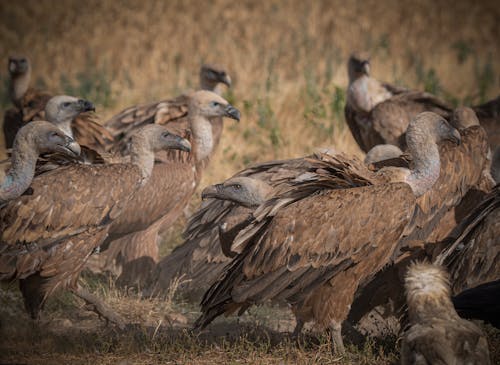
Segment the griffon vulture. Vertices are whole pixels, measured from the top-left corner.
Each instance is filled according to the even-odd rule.
[[[120,276],[117,283],[131,285],[143,282],[159,259],[158,254],[157,238],[159,229],[164,230],[170,226],[179,216],[188,203],[190,197],[186,196],[169,210],[169,214],[165,216],[164,221],[160,222],[149,230],[137,233],[113,243],[90,263],[90,269],[96,271],[109,270]],[[118,142],[118,149],[125,153],[129,133],[141,124],[154,123],[165,125],[172,131],[192,141],[193,133],[189,124],[189,95],[183,95],[177,98],[140,106],[136,106],[126,109],[108,121],[106,125],[120,142]],[[219,92],[219,84],[231,85],[231,80],[226,72],[220,67],[208,65],[203,65],[200,71],[200,86],[202,90]],[[199,183],[203,169],[208,165],[210,154],[203,159],[186,158],[187,154],[171,153],[156,156],[163,161],[175,161],[179,163],[183,162],[192,168],[196,168],[197,173],[189,181],[193,186],[192,194]],[[223,117],[212,117],[210,119],[212,138],[212,146],[210,150],[214,151],[220,140],[223,127]]]
[[[345,303],[349,305],[359,284],[378,271],[389,262],[398,241],[412,224],[417,198],[425,196],[439,178],[441,166],[438,142],[449,139],[456,143],[460,142],[460,134],[441,117],[431,112],[424,112],[414,118],[410,124],[406,135],[408,150],[413,159],[411,169],[390,167],[373,172],[357,161],[322,154],[313,162],[318,165],[308,178],[295,183],[292,188],[268,200],[254,213],[255,221],[239,233],[229,250],[237,254],[205,295],[201,304],[203,313],[196,323],[196,327],[204,327],[219,315],[237,312],[241,315],[249,306],[269,300],[284,300],[299,308],[318,290],[323,291],[336,276],[354,278],[342,290],[342,294],[349,298]],[[340,334],[341,324],[347,315],[349,308],[337,308],[334,298],[341,293],[335,292],[324,298],[323,302],[312,309],[313,319],[323,326],[331,328],[338,351],[343,351],[343,342]]]
[[[131,163],[92,165],[73,164],[44,173],[34,178],[30,187],[30,194],[21,196],[8,202],[0,209],[0,280],[9,280],[19,279],[26,307],[32,318],[37,318],[47,296],[60,287],[70,288],[74,292],[89,301],[88,295],[77,288],[77,278],[87,259],[93,251],[107,236],[113,223],[127,206],[147,184],[153,169],[155,151],[171,148],[175,148],[189,151],[190,145],[188,141],[170,133],[163,126],[149,125],[138,131],[133,138],[131,148]],[[25,127],[36,126],[39,122],[34,122]],[[20,174],[21,179],[27,175]],[[33,170],[33,162],[29,170]],[[14,159],[13,166],[17,166]]]
[[[414,263],[409,268],[405,280],[406,297],[410,324],[410,328],[405,333],[402,340],[401,361],[403,365],[431,364],[442,365],[490,364],[489,352],[486,337],[479,327],[471,322],[460,318],[454,308],[450,297],[451,293],[448,275],[442,267],[425,263]]]
[[[348,61],[348,67],[349,85],[347,91],[347,100],[345,108],[345,118],[355,140],[363,151],[367,152],[376,145],[383,144],[391,144],[396,145],[404,149],[404,134],[410,120],[420,112],[430,111],[443,115],[448,115],[452,110],[431,94],[409,90],[378,81],[370,76],[370,63],[366,55],[353,54]]]
[[[307,158],[298,158],[260,163],[243,170],[221,184],[210,186],[203,190],[201,197],[205,200],[201,207],[190,219],[184,233],[185,241],[170,254],[161,260],[156,267],[151,278],[151,283],[155,290],[164,291],[168,289],[175,278],[181,278],[179,290],[191,297],[199,297],[213,283],[232,255],[229,249],[233,236],[247,224],[250,223],[251,213],[262,203],[281,189],[285,188],[301,175],[305,176],[312,167]]]
[[[126,258],[125,262],[130,261],[124,268],[123,274],[119,277],[118,284],[124,283],[131,285],[147,278],[155,263],[154,258],[158,257],[157,236],[161,227],[174,222],[188,203],[200,180],[202,172],[209,160],[216,143],[213,128],[213,122],[224,117],[239,120],[240,116],[239,111],[218,95],[212,92],[200,90],[190,95],[188,109],[188,117],[193,148],[191,154],[187,156],[158,156],[162,159],[155,166],[151,183],[134,201],[135,207],[123,215],[120,232],[120,237],[126,233],[135,234],[111,243],[110,248],[103,252],[105,266],[112,266],[113,261],[120,260],[121,256]],[[140,225],[132,224],[128,220],[141,221]],[[154,254],[153,259],[145,255]]]

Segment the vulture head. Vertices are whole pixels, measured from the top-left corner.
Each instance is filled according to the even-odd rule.
[[[149,124],[137,130],[132,137],[131,145],[139,145],[146,150],[152,152],[157,152],[163,150],[176,149],[189,152],[191,149],[191,145],[189,141],[177,135],[170,133],[165,126],[154,124]]]
[[[421,152],[425,152],[425,147],[422,142],[428,142],[436,144],[442,141],[447,140],[460,145],[461,139],[459,131],[450,125],[444,118],[437,114],[432,112],[422,112],[415,117],[409,124],[406,136],[408,148],[417,141],[421,142],[418,146]]]
[[[457,107],[453,112],[451,120],[452,125],[459,130],[466,129],[470,127],[480,125],[479,121],[475,112],[471,108],[467,107]]]
[[[272,192],[272,187],[260,180],[247,177],[235,177],[225,181],[224,183],[212,185],[205,188],[202,192],[202,199],[212,198],[231,201],[249,208],[258,206],[263,203]]]
[[[239,121],[240,119],[240,111],[234,107],[225,100],[225,99],[213,92],[204,90],[194,92],[190,96],[189,107],[189,113],[194,117],[201,116],[205,118],[222,117],[227,117]]]
[[[12,78],[21,75],[28,74],[31,70],[31,68],[30,63],[27,57],[21,56],[10,56],[8,60],[8,71]]]
[[[75,117],[82,113],[90,111],[95,111],[94,105],[89,101],[66,95],[59,95],[51,98],[47,103],[45,107],[45,118],[50,122],[56,125],[68,135],[73,136],[71,129],[71,123]]]
[[[366,155],[364,162],[367,165],[401,156],[403,153],[400,148],[394,145],[388,144],[383,144],[381,145],[377,145],[372,148]]]
[[[47,153],[59,153],[73,157],[77,157],[80,153],[80,145],[53,124],[46,121],[33,121],[20,129],[15,139],[13,148],[16,150],[24,150],[28,148],[34,148],[38,154]]]
[[[230,77],[224,68],[218,65],[208,64],[203,64],[200,69],[200,81],[201,89],[205,90],[212,91],[216,90],[217,85],[222,83],[226,85],[227,87],[231,87],[231,79]]]
[[[348,74],[350,82],[351,82],[364,75],[370,75],[370,63],[368,55],[365,53],[354,53],[349,57],[348,64]]]

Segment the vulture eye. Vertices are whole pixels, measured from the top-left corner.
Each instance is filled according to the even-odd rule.
[[[233,187],[234,189],[239,190],[243,187],[239,184],[234,184]]]
[[[212,107],[217,107],[221,104],[220,103],[213,101],[210,103],[211,108]]]
[[[70,102],[63,102],[62,105],[64,108],[68,108],[71,104]]]
[[[168,132],[163,132],[161,136],[163,137],[161,138],[166,138],[171,134]]]

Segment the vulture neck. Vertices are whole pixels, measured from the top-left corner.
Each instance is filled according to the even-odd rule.
[[[438,147],[431,136],[424,131],[418,129],[418,127],[410,124],[407,131],[407,145],[408,151],[413,159],[411,172],[408,176],[406,181],[411,187],[415,195],[419,197],[432,187],[439,177],[440,171],[440,159]]]
[[[154,163],[155,158],[154,153],[149,147],[149,145],[145,139],[145,137],[141,135],[135,135],[132,140],[130,149],[131,163],[139,168],[141,175],[141,185],[144,185],[149,179],[153,171]]]
[[[347,95],[349,103],[353,106],[356,111],[360,112],[369,113],[374,106],[369,96],[368,88],[369,76],[367,75],[362,75],[350,81],[348,89],[348,95]]]
[[[193,137],[195,144],[194,148],[196,163],[209,158],[213,150],[214,146],[214,140],[213,135],[212,126],[210,122],[206,117],[196,114],[190,114],[192,115],[191,122],[191,128],[193,133]]]
[[[205,90],[213,92],[219,95],[223,94],[222,93],[222,88],[220,85],[220,83],[211,81],[208,80],[203,77],[200,77],[200,88],[203,90]]]
[[[408,308],[410,320],[411,323],[427,323],[432,321],[437,318],[446,319],[452,319],[458,317],[449,296],[449,290],[442,291],[438,290],[425,292],[421,291],[410,293],[408,300]]]
[[[72,119],[68,119],[64,121],[59,123],[54,123],[56,126],[68,136],[72,138],[74,138],[72,128]]]
[[[11,100],[16,106],[20,107],[21,100],[24,96],[29,88],[31,73],[29,69],[26,73],[11,76],[11,80],[10,84],[9,89]]]
[[[16,198],[22,195],[30,185],[34,177],[36,164],[39,153],[36,147],[29,141],[27,137],[18,134],[14,142],[11,159],[11,167],[0,187],[0,204]]]

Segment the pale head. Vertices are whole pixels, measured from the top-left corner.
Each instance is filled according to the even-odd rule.
[[[31,71],[31,68],[29,60],[26,56],[22,56],[13,55],[9,57],[8,62],[8,71],[12,78],[13,77],[14,77],[27,74]]]
[[[211,91],[215,91],[217,86],[220,84],[224,84],[228,87],[231,87],[231,79],[227,72],[224,68],[219,65],[211,64],[203,64],[200,69],[200,83],[201,89]]]
[[[247,207],[255,207],[263,203],[272,193],[272,187],[263,181],[247,177],[234,177],[222,183],[209,186],[204,189],[202,193],[202,199],[212,198],[231,201],[240,205]]]
[[[470,127],[480,125],[479,121],[475,112],[471,108],[467,107],[459,107],[454,110],[452,115],[451,122],[454,127],[458,129],[466,129]]]
[[[370,62],[368,54],[364,52],[357,52],[350,55],[348,62],[348,75],[351,82],[364,75],[370,75]]]
[[[403,153],[400,148],[394,145],[388,144],[384,144],[380,145],[376,145],[367,153],[364,161],[367,165],[386,160],[396,158],[402,155]]]
[[[45,117],[48,121],[57,125],[70,122],[80,114],[89,111],[95,111],[95,107],[91,102],[71,96],[63,95],[59,95],[51,98],[47,103],[45,109]]]
[[[189,108],[189,114],[193,117],[201,116],[205,118],[221,117],[225,117],[240,121],[240,112],[223,98],[212,91],[201,90],[195,92],[190,95]]]
[[[23,149],[30,145],[38,154],[47,153],[59,153],[73,157],[80,155],[80,146],[70,137],[65,134],[53,124],[46,121],[33,121],[20,129],[15,138],[13,148],[16,149]]]

